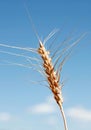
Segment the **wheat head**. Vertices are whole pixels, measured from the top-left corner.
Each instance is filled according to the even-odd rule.
[[[62,115],[64,123],[65,130],[69,130],[68,129],[65,116],[62,105],[63,103],[62,90],[61,92],[62,87],[59,82],[59,77],[54,69],[54,67],[52,63],[52,59],[51,59],[49,51],[46,50],[42,42],[40,42],[40,45],[38,49],[38,53],[39,53],[43,61],[43,64],[44,70],[46,74],[47,80],[51,90],[57,103],[60,108]]]

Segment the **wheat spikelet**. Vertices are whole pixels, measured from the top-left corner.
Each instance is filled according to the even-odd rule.
[[[62,115],[64,123],[65,130],[68,130],[65,116],[62,105],[63,102],[62,91],[61,92],[62,87],[59,82],[59,76],[57,76],[57,74],[55,70],[54,71],[54,67],[52,63],[52,59],[51,59],[48,51],[47,51],[41,41],[40,43],[40,47],[38,48],[38,52],[40,55],[43,61],[43,65],[45,73],[46,73],[47,79],[48,82],[51,90],[58,105],[59,105]]]

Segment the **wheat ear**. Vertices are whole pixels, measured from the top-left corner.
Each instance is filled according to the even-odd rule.
[[[55,71],[52,63],[52,59],[50,57],[49,53],[45,48],[42,42],[40,40],[40,45],[38,49],[38,53],[39,53],[43,61],[43,65],[45,73],[46,73],[47,79],[48,82],[51,90],[57,103],[60,108],[64,123],[64,126],[65,130],[68,130],[67,124],[65,116],[63,109],[62,103],[63,105],[62,91],[61,92],[62,87],[59,82],[59,78],[56,73],[56,71]]]

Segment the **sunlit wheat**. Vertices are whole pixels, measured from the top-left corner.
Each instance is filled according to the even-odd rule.
[[[69,37],[65,39],[62,43],[57,46],[56,45],[56,49],[52,50],[52,55],[50,49],[48,50],[46,47],[46,43],[54,34],[58,32],[58,31],[59,30],[55,29],[45,38],[43,42],[42,41],[38,36],[39,44],[39,48],[33,49],[35,48],[23,47],[12,46],[5,44],[0,44],[1,47],[6,48],[16,49],[26,52],[24,51],[35,53],[35,54],[40,56],[40,59],[36,57],[38,56],[32,57],[28,56],[30,55],[26,55],[23,53],[16,53],[8,51],[2,50],[0,50],[0,53],[2,53],[10,55],[24,58],[29,64],[19,63],[15,63],[8,60],[4,60],[2,61],[10,65],[17,65],[23,67],[32,68],[40,73],[45,79],[44,81],[46,81],[48,85],[48,87],[52,92],[57,103],[60,108],[61,113],[63,118],[64,126],[65,130],[68,130],[67,124],[65,116],[63,109],[63,101],[62,90],[63,84],[60,79],[61,79],[61,71],[65,62],[68,58],[70,54],[73,47],[84,37],[86,33],[81,35],[78,39],[71,44],[67,44],[71,41],[71,38]],[[49,48],[51,48],[50,46]]]

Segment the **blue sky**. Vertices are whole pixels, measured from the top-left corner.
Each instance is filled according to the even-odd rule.
[[[64,66],[62,73],[62,78],[67,80],[63,89],[64,104],[63,104],[65,112],[67,118],[68,126],[69,130],[90,130],[91,128],[91,67],[91,13],[90,15],[91,9],[91,0],[75,0],[77,1],[71,0],[45,0],[47,1],[41,0],[36,1],[34,0],[27,0],[24,2],[24,0],[1,0],[0,3],[0,43],[7,44],[12,46],[16,46],[38,48],[38,40],[35,35],[30,21],[25,8],[24,3],[25,3],[31,15],[35,26],[37,31],[40,38],[43,39],[55,28],[62,29],[61,33],[59,37],[59,40],[55,42],[55,45],[60,41],[64,40],[73,30],[72,38],[78,38],[83,32],[89,32],[79,43],[74,49],[72,55],[69,59]],[[11,62],[22,63],[27,63],[24,58],[12,56],[7,54],[0,53],[0,130],[41,130],[39,129],[48,130],[50,129],[55,130],[64,129],[60,111],[55,102],[49,89],[41,85],[32,83],[31,81],[37,81],[41,80],[40,74],[32,69],[25,68],[15,65],[9,65],[5,61]],[[0,51],[9,51],[9,52],[26,54],[32,57],[37,56],[33,53],[22,52],[19,50],[2,47],[0,45]]]

